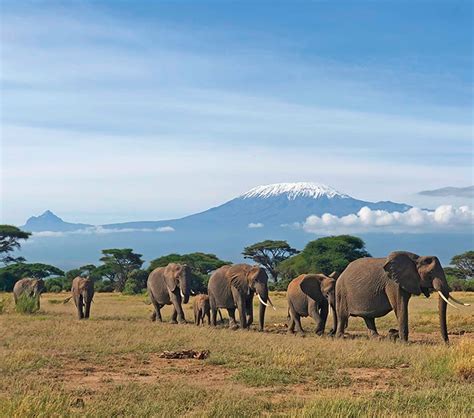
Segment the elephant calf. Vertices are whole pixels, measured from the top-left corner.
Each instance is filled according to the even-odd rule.
[[[155,309],[151,317],[152,321],[158,320],[162,323],[161,308],[165,305],[173,305],[173,309],[171,323],[186,323],[184,312],[182,308],[182,303],[186,304],[189,300],[191,281],[191,271],[188,266],[175,263],[171,263],[164,267],[157,268],[150,273],[147,282],[147,288],[150,299]]]
[[[194,298],[193,303],[194,316],[195,324],[199,326],[200,324],[204,324],[205,317],[207,317],[208,325],[212,324],[211,323],[210,318],[210,309],[209,296],[204,294],[199,294]]]
[[[288,332],[293,333],[296,326],[296,331],[301,334],[305,333],[301,325],[300,318],[310,316],[316,321],[316,333],[321,336],[324,332],[328,313],[328,307],[332,307],[333,321],[333,327],[330,332],[330,336],[335,334],[337,327],[337,321],[335,303],[336,273],[332,273],[329,277],[322,274],[304,274],[299,276],[291,281],[287,290],[287,294],[289,317],[289,323]]]
[[[90,309],[94,294],[94,282],[90,278],[76,277],[73,281],[71,291],[72,296],[71,297],[74,301],[77,311],[78,319],[88,319],[90,315]],[[65,300],[68,301],[69,299]]]
[[[15,304],[17,304],[21,296],[25,296],[31,298],[36,298],[37,302],[37,309],[41,308],[40,307],[40,296],[45,290],[44,280],[40,279],[28,278],[23,278],[15,283],[13,290]]]

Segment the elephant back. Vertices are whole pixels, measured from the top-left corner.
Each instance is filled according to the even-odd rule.
[[[226,265],[216,270],[211,276],[208,283],[208,293],[210,301],[211,306],[215,306],[217,308],[225,308],[232,309],[236,307],[232,294],[230,281],[227,277],[227,273],[232,266]]]

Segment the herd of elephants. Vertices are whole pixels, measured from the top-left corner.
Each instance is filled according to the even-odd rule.
[[[350,263],[340,275],[333,273],[328,276],[320,273],[300,275],[289,283],[287,291],[288,311],[288,332],[304,333],[299,318],[309,316],[316,322],[316,334],[323,335],[328,314],[332,310],[333,324],[329,334],[342,337],[347,326],[349,316],[363,317],[371,337],[378,337],[375,319],[384,316],[393,310],[398,321],[398,337],[403,341],[408,341],[408,303],[411,296],[423,294],[427,297],[434,291],[439,294],[438,308],[441,334],[444,341],[448,343],[448,336],[446,316],[448,304],[456,307],[449,299],[458,304],[468,306],[452,297],[441,263],[436,256],[421,256],[408,252],[393,252],[385,258],[362,258]],[[217,325],[217,314],[222,307],[228,311],[230,327],[246,329],[253,323],[253,297],[257,297],[259,301],[259,330],[263,332],[266,308],[273,305],[269,296],[268,277],[265,269],[256,265],[237,264],[222,266],[212,274],[208,283],[208,293],[195,296],[193,301],[195,324],[200,325],[207,316],[209,325]],[[166,305],[172,305],[171,323],[186,323],[182,304],[188,303],[190,296],[191,269],[186,265],[171,263],[164,267],[157,268],[150,273],[147,283],[147,290],[154,309],[151,320],[162,321],[161,308]],[[86,277],[76,277],[72,282],[71,297],[75,303],[79,319],[89,318],[94,291],[93,281]],[[15,303],[23,295],[37,298],[39,305],[39,295],[44,289],[44,282],[40,279],[25,278],[16,283],[14,289]],[[237,309],[239,316],[239,323],[234,313]]]

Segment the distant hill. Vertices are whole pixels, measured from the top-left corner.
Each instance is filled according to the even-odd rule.
[[[28,219],[25,225],[21,226],[21,229],[31,232],[40,232],[45,231],[62,232],[78,230],[87,228],[93,225],[78,223],[72,223],[66,222],[49,210],[47,210],[39,216],[33,216]]]
[[[457,197],[470,198],[474,198],[474,186],[462,187],[464,188],[456,187],[446,187],[432,190],[428,190],[422,191],[418,193],[419,195],[437,197]]]

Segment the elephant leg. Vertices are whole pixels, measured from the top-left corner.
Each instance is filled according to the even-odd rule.
[[[91,300],[87,300],[85,304],[85,313],[84,315],[86,319],[89,319],[90,315]]]
[[[181,303],[181,297],[174,294],[174,293],[170,292],[170,296],[171,302],[174,308],[173,317],[172,322],[178,322],[181,324],[185,324],[186,322],[184,314]]]
[[[248,298],[246,302],[247,308],[247,326],[249,327],[253,322],[253,296],[252,296]]]
[[[304,335],[304,330],[301,324],[301,316],[297,313],[295,311],[294,320],[295,324],[296,332],[301,335]]]
[[[369,338],[377,338],[380,336],[379,335],[376,328],[375,322],[375,318],[371,318],[365,317],[363,318],[368,329],[368,332]]]
[[[345,310],[338,308],[337,309],[337,317],[338,319],[336,337],[341,339],[344,335],[345,328],[347,328],[349,315],[348,314]]]
[[[321,320],[321,324],[320,328],[321,334],[318,335],[324,334],[328,316],[329,310],[329,305],[328,303],[325,299],[320,306],[319,315],[320,313]],[[318,333],[318,329],[316,332]]]
[[[317,335],[321,336],[324,332],[325,322],[322,317],[318,311],[318,308],[316,304],[312,304],[308,307],[309,312],[308,312],[311,317],[315,322],[316,326],[316,330],[315,331]],[[326,317],[327,315],[327,309],[326,311]],[[321,310],[323,309],[322,307]]]
[[[162,322],[161,309],[163,305],[160,304],[153,299],[152,301],[153,307],[154,305],[154,310],[151,316],[151,320],[154,321],[159,320],[157,321]]]
[[[408,340],[409,329],[408,328],[408,305],[409,297],[403,295],[398,302],[397,307],[394,311],[396,316],[398,320],[399,330],[399,337],[402,342],[407,342]]]
[[[78,296],[75,300],[77,309],[78,319],[82,319],[84,318],[83,307],[83,300],[82,296]]]
[[[288,326],[288,330],[287,332],[288,334],[292,334],[294,333],[295,325],[295,320],[294,318],[295,314],[292,307],[289,310]]]
[[[229,308],[227,309],[229,316],[229,327],[232,329],[237,329],[238,327],[237,322],[235,316],[235,308]]]
[[[210,325],[215,326],[217,326],[217,320],[216,322],[217,312],[217,308],[211,308],[211,314]]]
[[[204,315],[207,316],[208,325],[210,326],[211,324],[210,312],[208,312]],[[203,321],[204,323],[204,320]]]
[[[240,325],[241,329],[243,329],[247,328],[247,323],[246,321],[247,317],[246,300],[244,297],[240,296],[237,300],[237,308],[239,312]]]
[[[173,324],[177,324],[178,323],[177,319],[178,315],[178,312],[177,312],[175,307],[173,305],[172,311],[171,318],[170,322]]]

